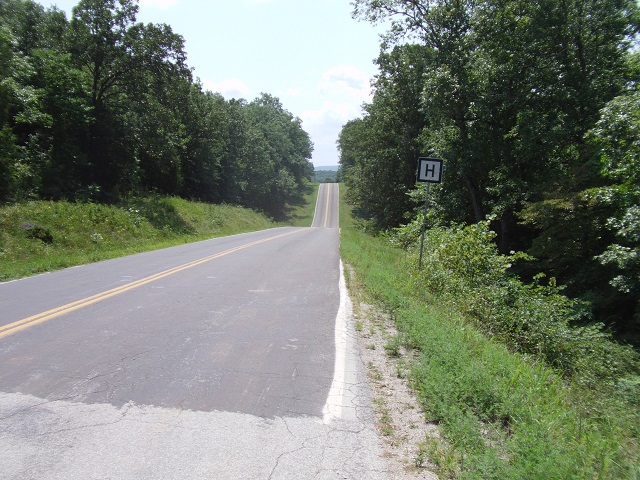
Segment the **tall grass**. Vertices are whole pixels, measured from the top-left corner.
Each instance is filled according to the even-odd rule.
[[[621,350],[602,335],[593,335],[593,356],[585,344],[588,332],[572,343],[569,321],[546,322],[558,331],[536,332],[535,328],[541,321],[534,304],[543,302],[546,294],[558,309],[575,312],[556,292],[518,290],[503,276],[506,259],[497,257],[479,245],[490,245],[490,238],[475,243],[462,235],[455,238],[433,237],[429,252],[440,255],[428,256],[423,271],[417,269],[417,258],[403,249],[394,247],[388,239],[368,235],[364,226],[350,218],[348,205],[341,203],[341,255],[353,267],[359,283],[363,284],[369,297],[384,306],[395,319],[404,344],[415,352],[411,380],[429,420],[439,424],[444,439],[426,439],[418,448],[440,468],[439,475],[444,478],[505,479],[603,479],[640,478],[638,436],[640,430],[637,398],[632,387],[624,393],[624,375],[632,375],[637,361],[626,348]],[[604,358],[617,359],[621,362],[609,375],[602,366],[593,366],[586,377],[574,372]],[[545,335],[566,337],[555,346],[545,344]],[[532,342],[533,348],[519,348],[510,338]],[[505,287],[512,295],[500,304],[501,292],[499,287]],[[564,349],[568,352],[560,361],[551,352]],[[556,318],[562,313],[546,309],[547,314]],[[504,329],[492,330],[502,321]],[[474,233],[480,237],[487,232],[480,230]],[[510,337],[509,324],[516,334]]]
[[[129,199],[117,205],[82,203],[35,201],[0,207],[0,281],[71,266],[199,240],[279,226],[262,214],[237,206],[205,204],[172,197],[158,196]],[[311,223],[311,217],[306,212],[306,206],[302,204],[291,211],[298,223]]]

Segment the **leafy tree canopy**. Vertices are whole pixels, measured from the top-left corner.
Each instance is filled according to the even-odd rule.
[[[4,0],[0,5],[0,200],[7,202],[33,198],[61,198],[112,202],[124,196],[152,191],[209,201],[241,203],[282,217],[287,202],[302,194],[305,180],[313,173],[309,160],[313,147],[299,120],[286,111],[277,98],[266,94],[254,101],[226,101],[221,95],[203,90],[187,64],[183,37],[164,24],[144,24],[137,22],[138,0],[82,0],[73,8],[70,20],[56,8],[46,9],[32,0]]]
[[[637,49],[639,10],[634,0],[354,0],[354,17],[371,22],[387,21],[390,25],[378,61],[380,72],[374,81],[375,92],[372,102],[363,108],[363,118],[346,123],[339,138],[340,162],[354,202],[382,229],[396,227],[422,211],[415,200],[420,198],[415,182],[417,158],[423,154],[445,159],[445,182],[432,190],[429,224],[474,223],[490,218],[501,253],[524,249],[538,258],[535,262],[520,262],[520,274],[530,277],[541,269],[568,286],[568,294],[591,301],[596,316],[628,334],[640,313],[640,303],[633,293],[637,289],[636,224],[638,200],[637,101],[638,64]]]

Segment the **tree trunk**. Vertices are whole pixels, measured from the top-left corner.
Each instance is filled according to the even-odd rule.
[[[515,250],[514,243],[516,240],[514,237],[514,232],[517,226],[517,222],[512,210],[508,209],[502,215],[500,219],[500,229],[498,239],[498,247],[501,254],[508,254],[511,250]]]
[[[485,214],[483,209],[481,196],[478,188],[473,181],[468,175],[464,175],[463,179],[470,195],[474,212],[476,222],[479,222],[485,219]]]

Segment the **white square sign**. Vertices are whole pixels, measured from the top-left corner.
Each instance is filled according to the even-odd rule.
[[[443,160],[423,157],[419,157],[418,176],[417,180],[420,182],[437,183],[441,183],[442,179]]]

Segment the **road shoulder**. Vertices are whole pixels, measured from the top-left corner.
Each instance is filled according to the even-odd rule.
[[[349,281],[349,291],[353,306],[352,320],[356,333],[359,355],[366,370],[375,411],[377,431],[383,442],[385,458],[388,464],[387,471],[391,472],[389,478],[393,480],[438,479],[434,467],[424,456],[420,447],[426,440],[440,437],[437,425],[426,421],[424,413],[409,383],[409,368],[411,353],[405,350],[397,340],[397,330],[391,317],[375,306],[365,302],[355,280],[355,273],[347,264],[345,268]]]

